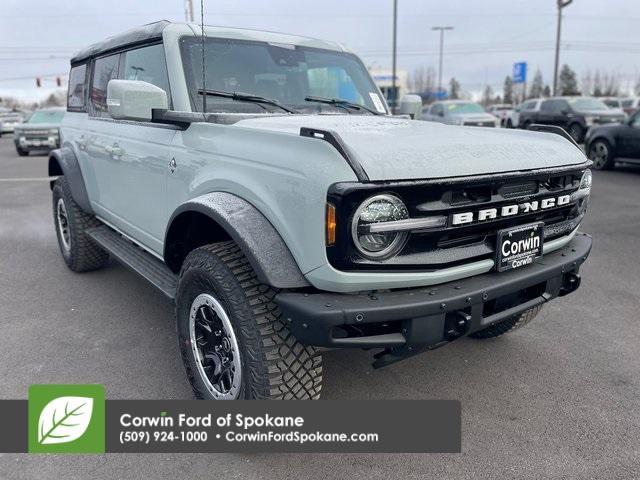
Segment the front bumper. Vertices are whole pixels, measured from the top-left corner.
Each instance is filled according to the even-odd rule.
[[[16,135],[14,138],[14,142],[16,146],[24,151],[47,150],[51,150],[59,148],[60,141],[58,136],[36,137],[28,137]]]
[[[374,365],[381,366],[425,350],[434,348],[540,305],[552,299],[575,291],[580,284],[579,269],[590,253],[592,241],[589,235],[579,233],[566,246],[542,257],[529,266],[501,273],[494,271],[480,275],[431,287],[351,294],[324,292],[312,293],[280,292],[275,299],[290,330],[301,343],[321,347],[386,348],[386,352]]]

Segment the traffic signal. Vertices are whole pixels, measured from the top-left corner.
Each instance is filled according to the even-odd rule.
[[[41,86],[41,79],[40,77],[36,77],[36,84],[37,88],[40,88]]]

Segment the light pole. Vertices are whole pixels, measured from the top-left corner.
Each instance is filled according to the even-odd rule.
[[[392,86],[393,102],[391,106],[392,114],[395,114],[396,110],[397,100],[396,81],[397,59],[397,0],[393,0],[393,22],[392,55]]]
[[[557,26],[556,42],[555,53],[554,74],[553,83],[553,96],[557,96],[557,87],[558,73],[559,61],[560,43],[561,33],[562,13],[562,9],[568,6],[574,0],[557,0],[557,7],[558,11]]]
[[[453,27],[449,26],[436,26],[431,28],[434,31],[440,31],[440,37],[439,60],[439,74],[438,89],[439,93],[442,92],[442,85],[443,63],[443,51],[444,31],[449,30],[453,30]]]
[[[194,22],[193,9],[193,4],[192,0],[185,0],[185,20],[188,22]]]

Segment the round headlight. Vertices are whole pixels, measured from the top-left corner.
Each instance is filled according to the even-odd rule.
[[[580,189],[590,189],[592,185],[592,174],[590,170],[586,170],[582,176],[580,184]]]
[[[366,257],[373,259],[380,259],[389,257],[399,252],[404,245],[408,237],[408,232],[401,232],[389,231],[373,233],[369,231],[369,225],[377,223],[409,219],[409,214],[405,205],[398,197],[388,194],[381,194],[369,198],[362,203],[355,213],[352,222],[352,237],[357,250]]]

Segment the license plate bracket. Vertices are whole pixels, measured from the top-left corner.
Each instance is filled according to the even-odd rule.
[[[499,273],[532,264],[534,260],[542,256],[544,236],[544,222],[537,222],[501,230],[497,232],[496,253],[496,268]]]

